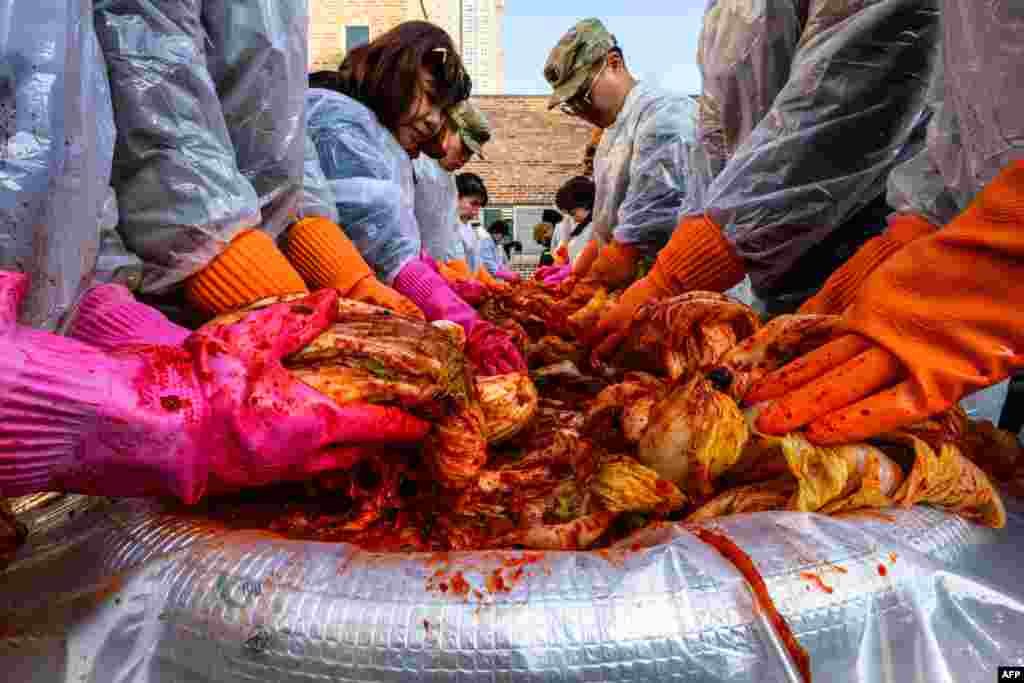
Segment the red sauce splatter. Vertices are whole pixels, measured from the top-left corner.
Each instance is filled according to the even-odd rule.
[[[522,568],[518,568],[513,571],[511,578],[512,582],[518,582],[522,578],[524,571]]]
[[[482,601],[483,599],[483,594],[478,590],[474,590],[473,592],[473,596],[475,597],[477,601]]]
[[[448,591],[448,587],[447,583],[440,583],[439,588],[443,593]]]
[[[657,479],[655,483],[655,492],[662,496],[666,496],[671,494],[673,487],[671,483],[666,480],[662,479]]]
[[[879,575],[883,577],[887,576],[887,569],[884,564],[879,563],[878,567],[878,571]]]
[[[801,572],[800,577],[817,586],[824,592],[829,594],[833,593],[833,588],[824,583],[822,579],[819,575],[812,572]]]
[[[712,546],[738,569],[750,585],[758,605],[763,611],[793,659],[804,681],[811,683],[810,659],[808,654],[795,638],[788,624],[778,611],[767,589],[766,584],[754,565],[752,559],[728,537],[718,532],[699,527],[688,527],[690,531],[704,542]]]
[[[889,555],[890,562],[893,563],[897,560],[897,556],[895,552],[890,552]]]
[[[428,634],[429,634],[430,630],[430,622],[426,619],[423,620],[423,625]]]
[[[456,594],[465,596],[470,592],[470,584],[465,579],[461,571],[454,574],[451,578],[451,585],[452,591]]]
[[[841,566],[835,565],[828,565],[835,571],[844,574],[845,574],[849,573],[847,569]]]
[[[502,558],[502,564],[507,567],[520,567],[539,562],[544,559],[544,553],[536,552],[525,552],[521,557],[515,558]]]
[[[643,547],[642,543],[636,542],[631,545],[629,549],[633,552],[637,552],[641,550]]]

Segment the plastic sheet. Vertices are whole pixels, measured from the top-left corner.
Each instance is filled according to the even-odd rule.
[[[338,224],[338,213],[333,193],[323,172],[316,148],[311,139],[306,134],[304,148],[304,166],[302,199],[299,205],[297,214],[297,218],[314,217],[322,217]]]
[[[275,238],[291,225],[302,197],[305,125],[304,102],[308,79],[307,64],[309,12],[307,0],[202,0],[202,20],[209,37],[207,64],[215,84],[239,169],[257,193],[262,215],[261,228]]]
[[[446,171],[433,159],[423,154],[412,162],[416,180],[415,193],[415,214],[419,227],[422,246],[435,260],[442,263],[456,258],[454,242],[458,239],[458,192],[454,175]]]
[[[93,27],[91,2],[84,0],[1,0],[0,5],[0,177],[0,268],[32,274],[31,287],[21,311],[21,323],[53,330],[73,304],[83,286],[93,278],[101,245],[101,226],[116,220],[116,204],[110,201],[109,183],[115,134],[110,94],[103,60]]]
[[[726,164],[711,184],[703,207],[718,224],[747,263],[755,291],[770,292],[797,260],[885,190],[886,178],[921,124],[939,36],[938,0],[869,0],[865,2],[808,2],[807,17],[798,16],[798,4],[785,0],[714,1],[705,16],[700,56],[705,87],[701,112],[702,139],[718,139]]]
[[[411,160],[392,134],[381,124],[371,110],[349,97],[324,89],[310,89],[307,93],[306,108],[307,128],[319,155],[321,166],[335,196],[340,224],[380,279],[389,285],[405,265],[419,256],[421,245],[419,228],[415,214],[415,192]]]
[[[96,0],[95,27],[107,62],[118,132],[112,183],[117,193],[121,217],[120,230],[125,242],[145,263],[143,291],[160,293],[184,280],[216,257],[237,234],[260,223],[259,201],[251,184],[239,171],[218,94],[207,65],[209,37],[202,25],[200,0],[156,4],[145,0]]]
[[[692,149],[696,146],[696,108],[690,97],[663,91],[640,81],[629,94],[614,124],[604,131],[594,159],[594,179],[596,186],[596,200],[593,210],[593,232],[605,243],[614,238],[620,242],[645,246],[654,251],[668,241],[678,221],[679,213],[688,202],[686,197]]]
[[[265,533],[223,530],[139,501],[113,502],[64,496],[22,516],[33,533],[0,581],[0,664],[19,681],[224,681],[403,680],[460,681],[611,680],[790,681],[782,648],[736,569],[680,525],[646,530],[607,551],[584,553],[487,552],[434,555],[372,555],[345,545],[286,541]],[[924,507],[845,520],[791,512],[726,517],[713,524],[751,556],[775,603],[809,654],[815,680],[862,682],[919,680],[931,683],[994,680],[997,665],[1024,665],[1024,597],[1018,577],[1024,519],[1018,501],[1010,501],[1010,527],[995,532]],[[468,589],[444,592],[437,586],[458,575]],[[496,571],[508,590],[493,590]]]

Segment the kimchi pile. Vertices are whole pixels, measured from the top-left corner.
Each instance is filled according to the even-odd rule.
[[[368,401],[398,405],[434,424],[428,439],[418,448],[359,451],[345,469],[326,473],[303,485],[285,485],[209,501],[194,512],[245,526],[261,525],[292,538],[351,543],[373,551],[434,551],[509,548],[578,550],[604,547],[647,525],[676,521],[702,521],[726,515],[773,510],[792,510],[833,515],[882,514],[881,508],[928,503],[997,529],[1005,524],[1005,511],[994,481],[1024,490],[1024,459],[1015,437],[952,410],[920,425],[864,443],[827,448],[814,446],[798,432],[779,437],[759,434],[753,425],[757,406],[743,406],[744,393],[760,379],[798,355],[823,345],[838,333],[835,317],[784,315],[764,323],[751,308],[718,293],[694,292],[640,308],[617,355],[605,367],[593,368],[578,338],[617,298],[602,289],[575,311],[537,282],[494,285],[478,306],[481,316],[511,333],[529,362],[530,374],[479,377],[463,353],[464,338],[458,326],[412,320],[372,306],[342,299],[339,323],[286,363],[295,376],[339,402]],[[242,310],[209,323],[224,324],[247,314]]]

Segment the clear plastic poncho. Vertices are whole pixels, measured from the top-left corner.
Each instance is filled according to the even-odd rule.
[[[419,227],[422,246],[436,262],[444,262],[454,259],[456,253],[455,242],[459,239],[458,192],[454,175],[441,167],[437,161],[425,155],[421,155],[413,161],[413,169],[415,176],[415,214]]]
[[[306,97],[307,128],[317,150],[323,171],[333,191],[338,211],[339,223],[380,279],[389,286],[405,265],[419,256],[421,246],[420,233],[414,209],[415,194],[412,163],[406,152],[370,109],[353,99],[330,90],[310,89]]]
[[[305,154],[302,199],[298,208],[297,218],[316,217],[325,218],[338,224],[338,214],[334,196],[329,184],[323,172],[315,145],[307,133],[304,137],[304,150]]]
[[[884,191],[887,174],[905,152],[914,130],[921,124],[939,33],[937,0],[810,0],[802,5],[791,0],[713,0],[706,12],[699,51],[704,87],[701,103],[701,133],[712,167],[725,166],[708,188],[704,204],[687,207],[689,213],[705,211],[719,224],[739,255],[746,260],[755,290],[769,291],[801,256]]]
[[[257,225],[275,237],[288,227],[300,200],[303,164],[303,99],[306,83],[308,6],[305,0],[284,3],[267,0],[188,0],[160,3],[143,0],[96,0],[97,33],[107,59],[118,131],[113,178],[121,212],[120,230],[127,243],[146,263],[143,290],[161,293],[204,267],[242,231]]]
[[[593,162],[596,191],[592,228],[594,233],[604,244],[614,239],[622,243],[649,246],[653,249],[659,248],[668,240],[677,224],[680,211],[686,203],[687,181],[692,152],[696,144],[696,108],[690,97],[661,90],[639,81],[630,92],[614,124],[604,131]]]
[[[110,278],[139,269],[140,262],[123,248],[116,233],[117,205],[109,185],[115,135],[110,93],[103,57],[95,36],[91,0],[1,0],[0,5],[0,116],[2,136],[0,155],[0,268],[28,273],[32,284],[21,310],[21,323],[54,331],[83,288],[105,275]],[[97,262],[101,260],[104,274],[97,273]]]
[[[480,262],[482,267],[486,268],[491,275],[495,275],[499,271],[508,270],[508,264],[505,253],[504,248],[498,244],[490,234],[479,235],[480,253]]]
[[[460,240],[462,244],[462,258],[467,264],[471,273],[476,273],[480,265],[480,239],[475,228],[469,222],[459,222],[459,229]]]

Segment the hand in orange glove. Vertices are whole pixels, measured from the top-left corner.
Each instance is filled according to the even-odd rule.
[[[569,307],[580,307],[586,304],[599,289],[616,290],[629,283],[634,279],[641,252],[637,247],[613,241],[601,249],[601,250],[586,274],[573,289],[567,300]]]
[[[481,266],[478,270],[476,279],[488,288],[495,291],[507,291],[511,289],[510,285],[504,282],[500,281],[493,277],[485,267]]]
[[[851,303],[864,282],[878,266],[895,253],[918,238],[928,235],[939,228],[922,217],[912,214],[897,214],[889,219],[889,226],[884,233],[866,242],[855,255],[839,268],[826,282],[821,291],[802,305],[798,314],[841,314]]]
[[[596,363],[613,353],[624,337],[637,309],[645,303],[695,290],[723,291],[739,283],[745,275],[743,263],[736,255],[716,224],[704,216],[682,218],[675,230],[672,239],[660,253],[651,271],[628,288],[615,306],[607,312],[585,341],[593,349],[592,360]]]
[[[331,221],[320,217],[310,217],[300,221],[290,228],[287,253],[289,258],[303,278],[315,288],[334,288],[344,297],[387,308],[407,316],[425,320],[423,313],[407,298],[378,281],[356,248],[339,227]]]
[[[185,295],[191,305],[209,315],[217,315],[234,310],[268,297],[296,293],[308,293],[305,282],[277,247],[273,239],[265,232],[258,230],[248,230],[237,236],[222,253],[214,259],[202,270],[190,277],[185,283]]]
[[[470,270],[468,264],[465,260],[451,260],[446,263],[447,267],[456,273],[460,277],[464,279],[473,279],[473,275]]]
[[[807,437],[814,443],[825,445],[862,440],[916,422],[947,409],[967,394],[999,382],[1024,364],[1024,313],[1016,287],[1024,276],[1024,162],[1016,162],[997,176],[957,218],[940,231],[912,242],[879,266],[865,283],[844,317],[847,328],[857,334],[843,337],[793,362],[760,381],[745,397],[748,403],[776,400],[761,411],[756,427],[767,433],[781,434],[807,425]]]
[[[553,255],[554,265],[561,266],[568,264],[569,260],[569,255],[567,245],[568,244],[562,243],[555,251]]]

